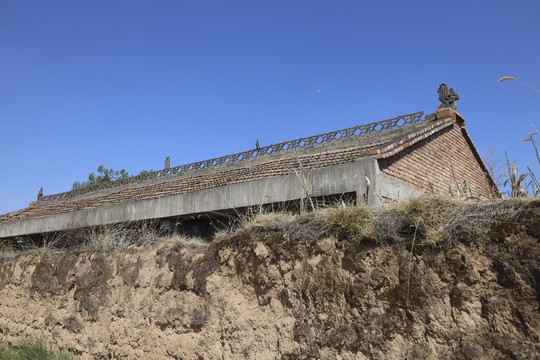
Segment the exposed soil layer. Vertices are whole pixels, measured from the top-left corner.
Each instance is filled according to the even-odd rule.
[[[90,252],[66,251],[54,254],[22,255],[0,264],[0,336],[10,343],[28,336],[38,337],[79,354],[83,358],[202,359],[534,359],[540,355],[540,226],[537,203],[526,218],[493,227],[488,238],[466,239],[436,246],[413,245],[410,237],[376,243],[341,236],[315,235],[300,224],[241,232],[207,248],[186,248],[170,253],[161,245],[131,248],[126,251]]]

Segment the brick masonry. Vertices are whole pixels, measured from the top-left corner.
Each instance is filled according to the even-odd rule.
[[[454,121],[451,125],[414,144],[393,156],[379,160],[379,166],[382,172],[387,176],[405,183],[410,186],[426,191],[432,191],[439,194],[457,193],[458,185],[462,185],[465,179],[469,191],[468,195],[491,198],[496,194],[491,178],[487,173],[485,167],[464,127],[464,120],[458,115],[452,112],[445,112],[439,111],[438,117],[450,118]]]

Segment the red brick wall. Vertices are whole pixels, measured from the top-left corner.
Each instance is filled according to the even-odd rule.
[[[388,158],[379,160],[380,169],[385,175],[414,187],[427,191],[431,189],[438,194],[449,194],[449,187],[455,195],[457,191],[457,184],[465,181],[473,196],[494,197],[491,185],[461,129],[455,121],[453,125],[409,147],[397,154]]]

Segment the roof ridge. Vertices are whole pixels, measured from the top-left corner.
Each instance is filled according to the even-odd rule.
[[[197,172],[178,177],[174,176],[161,182],[148,182],[144,184],[139,184],[135,187],[121,187],[110,189],[111,193],[94,192],[86,196],[75,197],[65,201],[48,201],[39,203],[21,210],[12,216],[0,218],[0,224],[16,221],[23,221],[29,218],[36,219],[59,214],[115,205],[126,202],[152,199],[164,196],[176,195],[200,190],[204,190],[238,182],[250,180],[258,180],[271,176],[292,174],[296,171],[311,171],[327,166],[329,162],[340,164],[349,162],[369,152],[364,152],[365,146],[359,145],[345,148],[334,149],[315,154],[302,154],[270,159],[266,161],[243,167],[218,169],[210,176]]]
[[[393,118],[325,133],[312,136],[283,142],[253,149],[238,153],[210,159],[151,172],[100,184],[94,185],[88,187],[50,195],[43,195],[39,197],[38,202],[43,202],[67,199],[80,195],[96,191],[115,187],[171,175],[176,175],[238,162],[262,156],[286,151],[299,148],[310,147],[316,145],[375,133],[379,133],[389,130],[406,126],[425,121],[428,119],[422,119],[424,112],[420,111],[411,114],[403,115]]]

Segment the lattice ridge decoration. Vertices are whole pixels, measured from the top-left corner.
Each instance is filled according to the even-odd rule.
[[[326,133],[284,142],[221,157],[174,167],[151,172],[126,178],[69,191],[50,195],[44,195],[39,198],[39,202],[68,199],[82,194],[104,189],[112,188],[128,184],[135,183],[150,179],[169,176],[170,175],[183,174],[202,169],[212,168],[218,166],[237,162],[270,154],[277,153],[293,149],[302,148],[343,139],[351,138],[401,127],[425,121],[422,117],[425,112],[422,111],[406,115],[399,116],[395,118]]]

